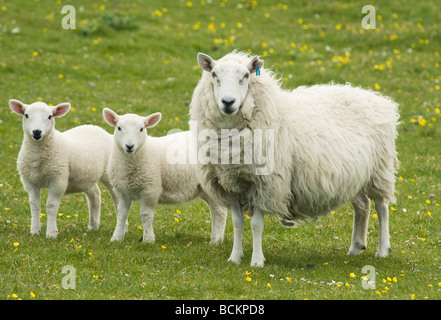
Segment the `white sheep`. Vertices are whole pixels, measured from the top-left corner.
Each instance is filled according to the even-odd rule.
[[[390,99],[374,92],[346,85],[317,85],[309,87],[300,87],[292,91],[283,90],[271,71],[263,68],[263,60],[239,52],[233,52],[216,61],[207,55],[199,53],[196,59],[203,70],[202,77],[195,89],[190,106],[191,131],[214,131],[220,138],[223,130],[233,130],[255,139],[258,132],[272,133],[274,139],[253,146],[261,147],[268,160],[270,171],[258,173],[262,163],[222,163],[218,160],[199,164],[198,176],[205,191],[223,205],[231,207],[234,232],[234,244],[229,260],[239,264],[243,256],[242,235],[244,220],[242,211],[246,209],[252,214],[251,225],[253,236],[252,266],[263,266],[262,238],[264,214],[277,214],[284,225],[293,225],[295,220],[313,218],[324,215],[351,200],[355,212],[351,245],[348,254],[358,254],[367,247],[367,230],[371,199],[375,202],[380,228],[378,249],[375,256],[386,257],[390,249],[388,218],[388,203],[394,200],[395,169],[398,165],[395,148],[398,119],[398,105]],[[206,150],[205,140],[198,135],[198,148]],[[256,66],[261,73],[256,75]]]
[[[64,194],[84,192],[87,198],[89,209],[89,231],[99,229],[100,219],[101,193],[98,185],[98,181],[102,182],[110,192],[116,208],[116,200],[106,174],[112,136],[100,127],[89,125],[79,126],[64,132],[60,132],[55,129],[55,118],[63,116],[71,109],[70,103],[62,103],[52,107],[43,102],[36,102],[28,105],[12,98],[9,103],[11,109],[16,113],[23,116],[22,120],[24,135],[23,142],[18,157],[17,166],[24,189],[28,192],[32,218],[30,234],[39,234],[41,229],[40,220],[41,206],[40,189],[47,188],[48,194],[46,206],[47,220],[46,238],[57,238],[57,228],[56,219],[61,201]]]
[[[170,155],[170,151],[178,145],[188,149],[189,132],[181,132],[161,137],[149,137],[145,129],[154,127],[161,119],[161,113],[155,113],[147,117],[143,117],[133,114],[119,115],[107,108],[103,108],[103,117],[109,124],[115,127],[113,144],[108,173],[118,199],[117,218],[117,225],[110,241],[122,241],[126,231],[126,223],[130,207],[133,200],[140,200],[140,213],[143,230],[143,242],[154,242],[153,219],[157,204],[173,204],[187,202],[199,197],[208,203],[212,219],[211,245],[222,242],[225,228],[227,212],[226,208],[220,206],[203,192],[196,178],[196,165],[186,163],[185,159],[179,163]]]

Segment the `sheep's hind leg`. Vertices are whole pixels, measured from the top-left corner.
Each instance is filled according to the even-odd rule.
[[[359,194],[352,202],[354,210],[354,215],[352,236],[351,245],[347,255],[356,255],[360,253],[366,249],[367,245],[367,235],[368,221],[370,210],[370,199],[364,194]]]
[[[377,212],[379,220],[379,239],[378,248],[376,252],[375,257],[386,257],[391,250],[390,247],[389,226],[389,222],[388,201],[383,199],[381,200],[375,200],[375,208]]]
[[[88,230],[91,231],[95,231],[99,229],[100,221],[101,194],[98,184],[95,184],[94,186],[85,192],[87,198],[89,209],[89,223]]]
[[[251,219],[251,226],[253,237],[253,250],[251,262],[251,267],[263,267],[265,259],[263,254],[262,245],[262,235],[264,227],[264,214],[258,210],[254,209],[253,211],[253,215]]]
[[[234,237],[233,248],[230,256],[228,260],[239,265],[241,261],[244,255],[243,256],[242,238],[244,222],[244,217],[239,203],[234,202],[231,207],[233,225]]]

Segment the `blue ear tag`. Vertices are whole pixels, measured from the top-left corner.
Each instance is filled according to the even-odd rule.
[[[258,66],[256,66],[256,76],[259,76],[260,75],[260,71]]]

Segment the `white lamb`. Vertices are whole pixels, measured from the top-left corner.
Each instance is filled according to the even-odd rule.
[[[272,133],[274,138],[264,143],[253,144],[266,154],[269,171],[258,171],[262,162],[245,163],[223,162],[216,160],[199,164],[199,179],[205,191],[223,205],[231,207],[234,232],[234,245],[229,261],[240,263],[243,256],[242,235],[244,220],[242,211],[246,209],[252,214],[251,225],[253,236],[252,266],[264,266],[261,240],[263,229],[264,214],[277,214],[284,225],[293,225],[295,220],[322,216],[351,200],[355,212],[351,245],[348,254],[358,254],[367,247],[367,230],[371,199],[375,202],[380,228],[378,249],[375,256],[386,257],[390,249],[388,218],[388,202],[394,200],[395,169],[398,165],[395,148],[396,130],[399,116],[396,103],[378,93],[346,85],[318,85],[310,87],[300,87],[292,91],[283,90],[272,72],[263,68],[263,60],[243,53],[233,52],[216,61],[207,55],[199,53],[197,59],[203,71],[202,77],[195,89],[190,106],[191,130],[199,132],[208,131],[220,137],[228,130],[241,134],[256,141],[256,133]],[[198,136],[198,148],[206,150],[205,140]],[[260,70],[260,75],[256,75],[257,66]],[[247,155],[242,146],[241,153]]]
[[[161,113],[155,113],[147,117],[143,117],[133,114],[119,115],[107,108],[103,108],[103,117],[110,125],[115,126],[113,145],[108,172],[118,200],[117,217],[117,225],[110,241],[122,241],[125,235],[127,219],[132,200],[140,200],[140,213],[143,230],[143,242],[155,242],[153,227],[154,212],[157,204],[172,204],[186,202],[199,197],[207,202],[211,212],[212,222],[211,244],[222,242],[225,228],[227,212],[226,208],[220,206],[210,197],[205,194],[201,188],[196,176],[196,165],[187,164],[185,159],[179,163],[173,163],[175,159],[169,159],[168,152],[177,145],[189,147],[188,140],[189,132],[181,132],[157,138],[147,135],[146,129],[154,126],[161,120]]]
[[[29,105],[17,100],[11,99],[9,103],[12,110],[23,117],[24,138],[17,162],[19,172],[24,189],[28,192],[32,218],[30,234],[39,234],[41,229],[40,220],[41,207],[40,188],[48,188],[48,196],[46,205],[47,217],[47,223],[46,238],[57,238],[57,228],[56,219],[63,194],[85,192],[89,207],[89,231],[99,229],[100,219],[101,193],[98,185],[98,181],[102,182],[109,191],[116,207],[116,200],[106,174],[112,136],[100,127],[89,125],[79,126],[64,132],[60,132],[55,129],[55,117],[64,116],[70,109],[70,103],[62,103],[53,107],[39,101]]]

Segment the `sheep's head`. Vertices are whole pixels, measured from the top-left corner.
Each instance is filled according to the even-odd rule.
[[[43,102],[37,102],[27,105],[18,100],[12,99],[9,102],[10,108],[16,113],[23,116],[23,127],[24,133],[30,135],[35,141],[43,140],[49,133],[53,131],[55,124],[54,118],[64,116],[69,111],[71,107],[70,103],[62,103],[55,106],[49,106]]]
[[[117,144],[125,153],[129,154],[133,153],[144,144],[147,134],[145,129],[153,127],[161,120],[162,115],[158,112],[146,117],[142,117],[134,114],[119,115],[110,109],[105,107],[103,110],[103,116],[106,122],[115,127],[114,137]]]
[[[237,113],[246,97],[250,80],[250,74],[256,71],[256,67],[263,68],[263,61],[256,56],[251,59],[247,65],[245,65],[235,61],[216,61],[206,54],[199,53],[197,57],[198,63],[203,70],[211,73],[214,91],[215,100],[222,114],[227,115],[233,115]]]

